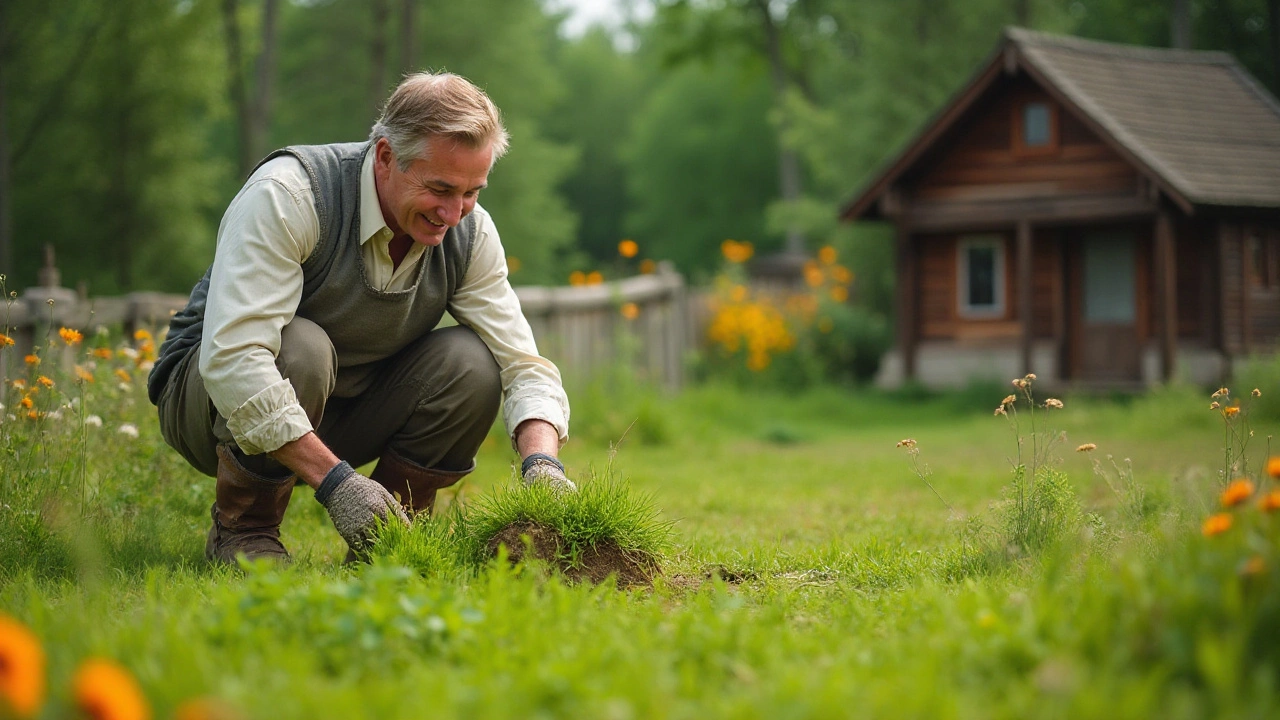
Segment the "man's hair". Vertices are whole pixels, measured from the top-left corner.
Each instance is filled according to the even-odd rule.
[[[457,74],[420,72],[407,76],[389,97],[370,133],[370,141],[375,143],[378,138],[387,138],[402,172],[416,159],[425,159],[427,152],[427,142],[433,136],[449,137],[473,149],[492,147],[494,162],[507,152],[509,137],[496,106],[484,92],[469,81]]]

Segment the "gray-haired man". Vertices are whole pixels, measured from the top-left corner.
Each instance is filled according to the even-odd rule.
[[[502,402],[507,429],[521,458],[523,479],[572,490],[556,454],[567,433],[569,410],[557,368],[540,355],[507,277],[505,257],[492,219],[476,202],[494,162],[505,152],[509,140],[496,108],[481,90],[457,75],[424,73],[408,77],[393,93],[366,143],[290,147],[273,153],[259,164],[222,218],[213,265],[194,289],[188,307],[174,317],[149,382],[150,398],[158,406],[164,439],[198,469],[218,479],[206,552],[213,561],[234,562],[236,556],[286,558],[278,531],[296,479],[314,487],[339,532],[356,554],[364,549],[376,520],[431,510],[438,489],[452,485],[474,468],[474,457]],[[351,468],[378,459],[368,479]],[[446,310],[460,326],[436,329]]]

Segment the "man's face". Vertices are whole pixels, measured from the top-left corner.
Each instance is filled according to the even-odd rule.
[[[386,138],[378,139],[374,149],[375,154],[374,167],[378,197],[384,220],[396,236],[407,234],[416,242],[430,246],[440,245],[448,228],[455,226],[473,210],[480,190],[485,187],[492,162],[492,151],[489,146],[476,150],[447,137],[433,136],[427,142],[427,159],[416,159],[402,172]]]

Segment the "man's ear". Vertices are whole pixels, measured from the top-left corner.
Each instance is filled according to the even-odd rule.
[[[381,137],[376,140],[373,150],[375,154],[375,164],[383,168],[389,168],[395,161],[394,153],[388,141],[385,137]]]

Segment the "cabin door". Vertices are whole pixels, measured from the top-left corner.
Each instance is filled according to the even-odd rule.
[[[1120,231],[1085,233],[1081,248],[1079,305],[1078,309],[1079,375],[1081,380],[1116,381],[1136,381],[1141,379],[1141,359],[1137,339],[1137,300],[1135,291],[1137,274],[1136,243],[1132,233]]]

